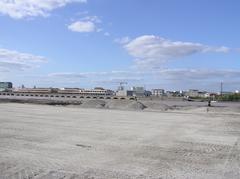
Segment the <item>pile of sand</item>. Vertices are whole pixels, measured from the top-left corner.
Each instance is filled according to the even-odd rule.
[[[144,101],[143,104],[145,106],[147,106],[148,110],[152,110],[165,111],[172,109],[174,109],[174,107],[169,106],[165,104],[161,103],[157,101]]]
[[[140,102],[136,101],[126,100],[100,100],[94,99],[96,100],[88,100],[82,101],[82,105],[81,103],[80,107],[87,108],[99,108],[112,109],[129,110],[142,110],[146,108],[146,106]]]
[[[124,100],[111,100],[107,102],[105,106],[106,108],[113,109],[129,110],[142,110],[146,108],[146,106],[140,102],[136,101]]]

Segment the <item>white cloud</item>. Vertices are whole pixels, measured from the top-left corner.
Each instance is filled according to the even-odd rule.
[[[19,52],[6,49],[0,49],[0,67],[1,69],[6,71],[13,70],[23,70],[35,67],[39,65],[40,63],[47,62],[47,59],[41,56],[36,56],[31,54],[25,53],[21,53]]]
[[[97,16],[86,16],[79,19],[79,20],[74,22],[68,26],[68,29],[75,32],[100,32],[104,30],[102,29],[97,27],[97,24],[102,23],[101,19]]]
[[[129,74],[129,71],[110,71],[108,72],[90,72],[74,73],[69,72],[63,73],[52,73],[48,75],[49,77],[68,78],[95,78],[100,76],[103,77],[107,77],[112,76],[110,77],[122,75],[128,74],[127,75]],[[134,73],[136,73],[135,71]]]
[[[185,81],[193,80],[195,81],[200,80],[209,81],[207,80],[212,80],[229,79],[234,79],[238,78],[240,81],[240,71],[238,70],[224,69],[220,70],[202,69],[164,69],[155,71],[151,72],[157,76],[159,76],[162,78],[170,80]]]
[[[117,43],[121,44],[125,44],[129,43],[131,39],[127,36],[126,37],[120,38],[116,38],[114,41]]]
[[[90,21],[79,21],[75,22],[68,26],[68,29],[75,32],[92,32],[96,31],[96,27],[94,23]]]
[[[220,82],[224,82],[224,90],[233,91],[240,88],[240,70],[226,69],[162,69],[160,70],[138,71],[125,70],[127,71],[116,71],[94,72],[86,72],[74,73],[70,72],[66,73],[54,73],[46,75],[36,76],[22,76],[19,84],[22,84],[22,80],[29,80],[29,84],[32,84],[32,80],[36,82],[36,85],[57,87],[72,87],[91,88],[95,86],[102,86],[106,88],[116,89],[121,81],[127,82],[127,87],[136,86],[146,86],[147,89],[159,88],[163,88],[167,90],[178,90],[199,89],[213,91],[218,91],[220,86]]]
[[[209,51],[212,51],[215,52],[213,51],[218,52],[228,53],[230,50],[230,48],[223,46],[221,47],[215,48],[209,47]]]
[[[82,86],[80,87],[87,87],[83,84],[91,85],[92,87],[95,86],[99,86],[104,85],[104,87],[111,85],[115,86],[114,88],[118,86],[121,81],[126,81],[130,83],[142,82],[142,77],[139,76],[138,72],[122,71],[107,71],[105,72],[92,72],[72,73],[68,73],[70,72],[64,73],[56,73],[48,74],[46,79],[46,77],[42,78],[44,79],[56,82],[63,82],[63,80],[66,84],[70,84],[73,80],[76,84],[81,84]]]
[[[230,89],[236,88],[240,88],[240,83],[234,83],[230,84],[230,82],[240,82],[240,70],[224,69],[215,70],[209,69],[162,69],[160,70],[138,71],[120,71],[98,72],[74,73],[61,73],[49,74],[46,79],[58,81],[63,81],[63,79],[68,79],[64,81],[75,81],[83,84],[87,83],[87,84],[91,83],[93,85],[104,85],[116,87],[122,81],[128,82],[128,86],[137,85],[145,85],[149,88],[173,88],[176,90],[181,90],[190,88],[213,89],[218,88],[219,83],[223,81],[224,83],[229,84],[228,87]]]
[[[144,36],[140,36],[135,39],[128,42],[128,38],[125,38],[121,41],[128,53],[136,59],[136,62],[137,66],[147,68],[145,67],[152,68],[157,68],[163,63],[169,60],[181,58],[192,55],[197,53],[216,52],[222,52],[227,53],[230,49],[226,47],[213,47],[205,45],[198,43],[187,42],[177,41],[173,41],[160,37],[152,35],[146,35]]]
[[[163,87],[177,90],[198,89],[206,90],[211,91],[218,91],[220,86],[220,82],[224,82],[224,90],[235,91],[233,90],[240,89],[240,70],[226,69],[220,69],[216,70],[210,69],[165,69],[157,72],[153,75],[154,80],[150,81],[155,85],[152,85],[158,87],[162,85]]]
[[[67,4],[76,2],[77,3],[85,3],[88,1],[86,0],[0,0],[0,13],[6,15],[7,15],[15,19],[19,19],[27,17],[32,17],[41,16],[45,17],[49,15],[50,11],[54,10],[54,9],[66,6]]]
[[[82,73],[51,73],[53,74],[49,74],[48,77],[51,77],[65,79],[71,79],[82,78],[86,78],[86,76]]]
[[[79,20],[84,21],[90,21],[96,23],[102,23],[101,19],[97,16],[87,16],[82,18]]]

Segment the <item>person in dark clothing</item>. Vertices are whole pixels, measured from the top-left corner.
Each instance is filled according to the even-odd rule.
[[[208,107],[211,107],[211,100],[208,100]]]

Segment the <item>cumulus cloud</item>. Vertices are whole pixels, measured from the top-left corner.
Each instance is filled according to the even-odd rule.
[[[75,22],[69,25],[68,28],[70,30],[76,32],[92,32],[96,31],[96,27],[94,23],[90,21],[78,21],[76,22]]]
[[[17,52],[19,51],[14,51],[6,49],[0,49],[0,68],[3,70],[8,70],[6,71],[13,70],[23,70],[35,67],[39,65],[40,63],[47,62],[47,60],[45,57],[32,55],[32,54]]]
[[[81,3],[85,3],[88,1],[86,0],[1,0],[0,3],[0,13],[6,15],[7,15],[15,19],[21,19],[27,17],[32,17],[41,16],[45,17],[49,15],[50,11],[51,11],[58,8],[66,6],[67,4],[76,2]]]
[[[81,18],[79,18],[81,19],[72,23],[68,26],[68,29],[74,32],[101,32],[102,30],[102,29],[97,27],[97,24],[102,23],[101,19],[97,16],[86,16]]]
[[[127,38],[126,41],[122,41],[123,44],[128,53],[136,59],[136,62],[137,66],[144,67],[154,68],[158,67],[163,63],[169,60],[182,58],[188,56],[199,53],[216,52],[221,52],[225,53],[229,51],[230,49],[226,47],[222,46],[223,47],[213,47],[197,43],[178,41],[174,41],[163,38],[158,36],[150,35],[144,35],[146,36],[141,36],[128,42]]]

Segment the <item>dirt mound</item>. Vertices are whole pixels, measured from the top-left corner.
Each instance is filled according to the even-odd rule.
[[[83,101],[81,105],[81,107],[88,108],[104,108],[106,104],[107,103],[103,100],[85,100],[87,101]]]
[[[153,110],[166,111],[172,109],[174,109],[174,107],[169,106],[165,104],[155,101],[145,101],[144,100],[143,105],[147,106],[148,110]]]
[[[130,110],[142,110],[146,108],[146,106],[140,102],[136,101],[124,100],[112,100],[108,102],[105,107],[111,109],[115,109]]]
[[[128,105],[127,106],[128,109],[133,110],[142,110],[146,108],[146,106],[140,102],[134,101],[136,102],[132,102]]]

